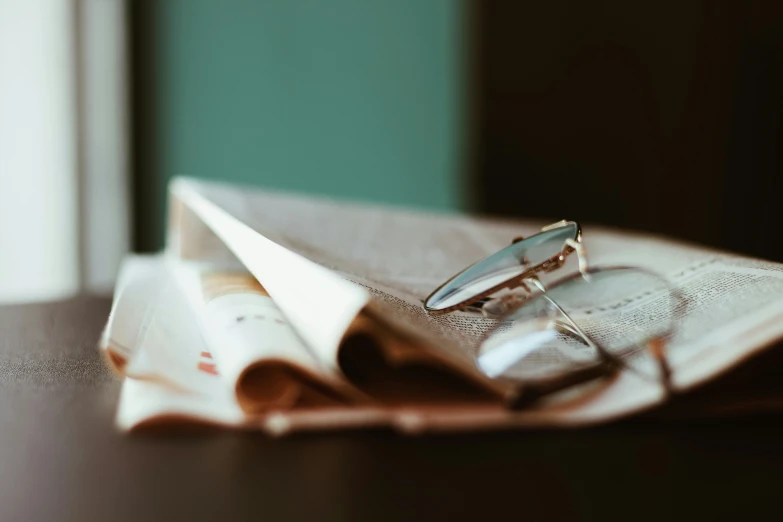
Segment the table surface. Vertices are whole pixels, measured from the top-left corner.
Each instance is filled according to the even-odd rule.
[[[159,433],[129,436],[117,432],[112,425],[120,384],[104,366],[95,345],[111,304],[107,298],[82,297],[62,302],[0,307],[0,520],[48,521],[201,520],[469,520],[596,520],[745,519],[753,512],[779,516],[783,482],[783,425],[777,416],[767,415],[706,422],[667,422],[639,419],[590,430],[559,432],[547,431],[405,437],[386,431],[305,434],[279,440],[252,433],[216,432]]]

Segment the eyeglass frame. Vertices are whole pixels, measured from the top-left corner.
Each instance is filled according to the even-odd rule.
[[[627,266],[607,266],[589,267],[586,250],[582,242],[582,228],[576,221],[562,220],[542,227],[541,233],[572,225],[576,226],[575,239],[567,238],[558,253],[519,274],[460,303],[441,309],[430,309],[425,305],[428,300],[474,264],[462,270],[437,287],[424,301],[426,310],[434,316],[460,310],[472,310],[483,309],[492,295],[503,290],[523,287],[527,292],[525,298],[502,316],[507,317],[524,306],[533,297],[543,297],[553,304],[568,322],[576,334],[595,350],[600,359],[596,364],[583,367],[548,380],[540,381],[536,383],[521,381],[522,386],[511,401],[511,406],[520,407],[539,398],[598,378],[607,376],[621,368],[634,372],[633,368],[624,362],[622,357],[613,354],[581,329],[565,310],[555,301],[547,295],[547,291],[580,277],[584,278],[599,272],[615,270],[638,270],[658,278],[665,282],[670,294],[678,303],[675,307],[672,328],[662,336],[654,336],[646,342],[645,350],[652,356],[659,368],[661,385],[667,398],[676,392],[671,380],[672,372],[665,350],[668,338],[673,334],[680,317],[684,314],[687,301],[679,290],[661,275],[641,267]],[[568,256],[576,251],[579,271],[556,281],[548,288],[537,278],[538,274],[553,272],[564,265]],[[530,290],[529,285],[537,287],[541,292],[536,294]],[[524,239],[520,236],[512,240],[512,245]],[[482,339],[482,343],[494,332],[494,328]],[[544,381],[547,385],[541,386]]]

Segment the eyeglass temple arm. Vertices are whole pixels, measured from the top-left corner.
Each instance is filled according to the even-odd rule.
[[[546,288],[543,282],[541,282],[537,275],[532,276],[523,280],[523,283],[527,284],[528,289],[531,286],[535,287],[542,292],[546,292]]]
[[[601,346],[593,341],[591,337],[584,332],[563,308],[546,294],[543,295],[544,300],[545,299],[560,312],[565,320],[564,323],[568,325],[569,329],[578,335],[606,361],[615,362],[616,358]]]
[[[647,349],[658,365],[661,373],[661,383],[667,396],[671,396],[674,392],[671,380],[672,371],[666,356],[666,349],[667,339],[658,337],[651,340],[647,345]],[[594,342],[558,304],[546,295],[543,297],[546,299],[559,310],[565,319],[563,326],[565,326],[573,332],[577,334],[603,358],[605,362],[610,362],[622,366],[623,365],[618,358],[611,354],[600,345]]]
[[[657,363],[661,374],[661,381],[668,396],[674,392],[671,381],[671,368],[666,357],[666,339],[659,337],[657,337],[648,342],[647,346],[647,350]]]
[[[574,240],[568,237],[565,241],[565,245],[572,248],[576,252],[578,260],[578,267],[579,271],[582,275],[586,275],[588,271],[588,260],[586,250],[583,244]]]
[[[671,379],[673,373],[666,354],[669,335],[662,337],[657,337],[648,342],[647,347],[648,352],[656,362],[661,373],[661,380],[667,396],[673,395],[676,391]],[[676,289],[672,289],[672,295],[677,300],[676,309],[676,315],[681,316],[685,314],[688,303],[687,299],[683,293]]]

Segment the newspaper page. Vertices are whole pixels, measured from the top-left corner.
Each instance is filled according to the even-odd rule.
[[[201,332],[227,386],[234,391],[240,404],[245,411],[282,410],[290,409],[302,404],[332,404],[336,402],[361,402],[365,398],[352,388],[334,371],[320,363],[289,324],[267,292],[249,272],[242,268],[168,259],[169,272],[175,277],[195,312]]]
[[[124,378],[116,420],[117,427],[125,431],[143,429],[159,425],[182,424],[206,424],[235,429],[259,430],[275,436],[298,430],[342,429],[391,425],[402,431],[412,432],[422,430],[422,408],[388,407],[365,399],[356,401],[326,401],[302,395],[296,404],[267,403],[267,408],[247,408],[235,388],[230,371],[238,363],[230,357],[217,357],[213,350],[242,349],[242,339],[223,339],[223,344],[213,346],[204,330],[195,327],[200,321],[197,308],[190,306],[188,292],[172,273],[172,266],[161,256],[130,256],[123,264],[121,277],[116,288],[112,312],[101,346],[108,353],[123,345],[124,364],[115,368]],[[434,414],[452,417],[456,412],[463,416],[471,409],[452,405],[451,408],[428,408]],[[498,405],[484,404],[471,410],[484,416],[494,413],[496,417],[507,413]],[[254,338],[273,344],[281,338],[266,330],[256,330]],[[244,314],[253,307],[242,306]],[[276,349],[286,349],[278,341]]]
[[[396,326],[430,340],[467,361],[475,361],[479,339],[495,322],[472,314],[460,313],[432,316],[423,309],[422,300],[434,288],[466,266],[505,246],[511,238],[533,234],[545,223],[481,219],[349,203],[180,179],[171,190],[176,199],[211,230],[213,244],[222,242],[258,278],[305,340],[326,360],[335,355],[341,338],[360,310],[369,305]],[[712,377],[779,339],[783,332],[783,268],[779,264],[744,258],[645,235],[633,235],[587,226],[583,237],[592,264],[637,265],[663,273],[685,296],[689,304],[678,333],[668,350],[676,386],[686,389]],[[531,411],[439,415],[429,412],[426,425],[433,429],[472,425],[570,425],[603,421],[654,405],[663,399],[662,389],[625,372],[586,400],[545,403]],[[180,227],[179,247],[187,251],[187,243],[204,242],[185,227]],[[571,262],[549,277],[556,279],[575,268]]]
[[[339,400],[328,400],[301,392],[291,399],[297,404],[281,404],[280,399],[264,402],[265,408],[247,407],[236,389],[236,378],[230,370],[237,365],[236,358],[251,358],[249,365],[270,353],[259,353],[258,346],[243,346],[242,336],[234,330],[232,337],[217,345],[209,342],[204,329],[197,327],[204,319],[198,317],[199,311],[190,301],[192,297],[178,280],[175,267],[163,256],[131,256],[125,260],[117,286],[111,316],[100,346],[109,354],[121,348],[122,364],[113,366],[124,379],[116,421],[120,429],[129,430],[160,424],[189,422],[204,423],[227,427],[263,430],[275,435],[290,430],[292,425],[305,419],[310,426],[326,427],[335,422],[342,426],[354,424],[374,425],[384,418],[376,408],[361,405],[362,401],[349,405]],[[286,350],[288,359],[297,357],[296,346],[291,346],[292,338],[255,324],[254,339],[273,349]],[[236,349],[237,355],[218,357],[215,349]],[[264,303],[264,313],[275,319],[268,303]],[[244,314],[258,308],[243,306]],[[298,364],[307,365],[300,353]],[[297,413],[289,418],[288,411],[293,408]],[[286,325],[275,323],[278,330]],[[292,383],[285,383],[290,391]]]
[[[272,232],[261,235],[244,220],[238,219],[199,191],[199,186],[182,179],[174,181],[172,189],[172,206],[179,215],[172,221],[177,230],[171,235],[177,240],[169,250],[172,254],[191,259],[226,259],[226,249],[253,274],[267,291],[292,326],[323,363],[338,371],[337,353],[345,336],[356,324],[357,317],[374,300],[365,287],[330,266],[318,263],[289,247],[286,240]],[[513,385],[491,379],[476,370],[473,357],[463,350],[442,346],[443,336],[434,335],[425,328],[413,328],[407,325],[397,325],[399,329],[429,342],[440,365],[461,374],[479,388],[490,391],[498,396],[513,392]],[[383,318],[390,322],[404,318],[390,315]],[[237,200],[237,206],[242,206],[242,200]],[[460,347],[452,341],[453,348]],[[325,223],[327,230],[332,225]]]

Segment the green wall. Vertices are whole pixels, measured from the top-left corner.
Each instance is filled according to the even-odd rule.
[[[452,209],[461,207],[461,91],[462,5],[449,0],[313,1],[167,0],[149,4],[149,34],[136,30],[135,38],[150,38],[146,48],[154,60],[146,85],[154,105],[149,139],[155,142],[144,150],[155,157],[140,161],[138,168],[148,168],[146,187],[137,192],[137,211],[145,213],[140,220],[142,249],[156,248],[161,245],[166,182],[173,174],[247,182],[259,185],[438,209]]]

